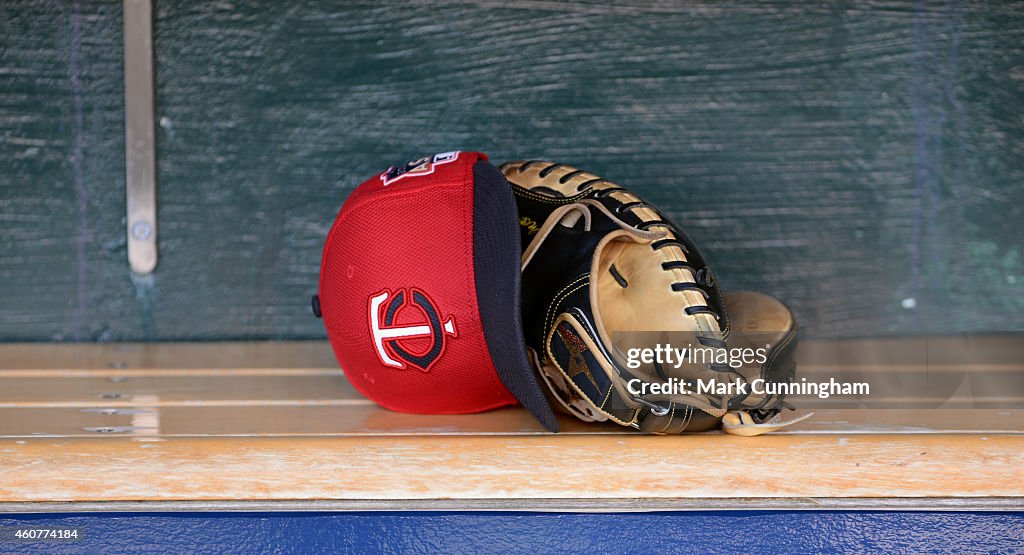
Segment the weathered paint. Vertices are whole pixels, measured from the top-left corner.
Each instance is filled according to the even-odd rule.
[[[320,338],[324,331],[306,304],[316,285],[321,244],[338,205],[355,185],[388,165],[427,153],[458,148],[487,150],[494,160],[537,156],[564,161],[625,183],[672,214],[704,246],[726,289],[760,289],[791,303],[807,336],[839,337],[1024,329],[1024,247],[1018,227],[1024,216],[1024,3],[964,2],[701,4],[673,1],[638,7],[626,2],[393,3],[355,2],[156,3],[156,58],[161,267],[152,277],[131,279],[125,261],[119,4],[84,1],[58,5],[26,0],[0,7],[0,270],[0,339],[53,340]]]
[[[1024,549],[1024,514],[1014,513],[749,512],[585,514],[504,513],[387,512],[381,513],[115,513],[24,515],[0,519],[0,526],[82,526],[86,539],[78,543],[31,544],[50,553],[318,553],[847,553],[1021,553]],[[24,553],[25,544],[0,544],[3,553]]]

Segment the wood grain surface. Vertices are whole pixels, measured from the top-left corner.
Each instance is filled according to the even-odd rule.
[[[55,501],[337,499],[577,499],[819,497],[1024,497],[1020,468],[1024,467],[1024,439],[1017,436],[765,436],[753,440],[728,436],[659,437],[624,434],[609,436],[442,436],[290,438],[186,438],[158,441],[121,438],[105,440],[63,438],[28,440],[0,439],[0,502]]]
[[[703,246],[724,288],[763,290],[791,303],[807,337],[863,337],[1024,329],[1024,247],[1018,227],[1024,216],[1024,4],[1017,2],[732,3],[658,2],[388,2],[157,2],[155,24],[161,269],[145,280],[129,276],[125,255],[120,4],[85,0],[60,4],[21,0],[0,5],[0,336],[4,340],[322,339],[323,325],[309,314],[308,297],[315,292],[322,240],[342,200],[357,184],[390,165],[436,151],[479,148],[498,160],[537,157],[570,163],[629,185],[674,218]]]
[[[0,408],[0,437],[21,439],[93,437],[97,439],[144,436],[178,437],[381,436],[418,436],[543,435],[547,434],[527,412],[517,408],[472,415],[435,415],[428,417],[391,412],[361,400],[327,403],[301,402],[279,403],[255,400],[248,403],[206,402],[148,405],[136,398],[132,404],[97,403],[92,406],[24,406]],[[997,409],[826,409],[814,411],[814,417],[775,434],[784,435],[836,434],[849,435],[892,434],[909,435],[932,434],[1024,434],[1024,411]],[[561,435],[619,435],[629,432],[615,425],[587,424],[566,418],[560,418]]]
[[[615,425],[592,425],[562,417],[562,434],[548,434],[524,409],[512,408],[471,415],[424,416],[389,412],[360,397],[326,355],[330,348],[323,342],[72,345],[0,344],[0,361],[13,369],[0,371],[0,510],[108,510],[112,505],[137,511],[189,506],[190,510],[240,510],[246,502],[285,509],[422,509],[657,510],[685,508],[846,508],[1019,509],[1024,507],[1024,409],[820,409],[813,417],[780,433],[745,439],[715,432],[682,436],[644,436]],[[290,357],[292,365],[267,365]]]

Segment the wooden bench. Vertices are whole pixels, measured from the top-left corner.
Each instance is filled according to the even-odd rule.
[[[548,434],[524,411],[516,408],[463,416],[420,416],[389,412],[362,398],[346,381],[325,342],[110,344],[100,345],[0,344],[0,511],[15,513],[58,511],[347,510],[513,510],[630,511],[712,509],[1021,510],[1024,503],[1024,411],[1016,409],[826,409],[786,431],[752,439],[711,433],[682,436],[643,436],[615,426],[588,425],[563,418],[561,434]],[[821,343],[805,342],[800,357],[810,369]]]

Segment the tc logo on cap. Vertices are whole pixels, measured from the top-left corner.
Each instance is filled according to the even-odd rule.
[[[411,161],[402,166],[393,166],[379,176],[385,187],[407,176],[411,177],[428,175],[433,173],[436,166],[452,162],[459,158],[460,151],[452,151],[437,154],[421,158],[417,160]]]
[[[393,294],[386,290],[370,297],[369,302],[370,327],[375,349],[379,359],[384,365],[404,370],[408,364],[424,372],[428,372],[431,366],[443,355],[446,345],[446,335],[457,337],[454,319],[451,315],[442,323],[440,312],[433,301],[424,292],[410,287],[411,301],[407,297],[405,289],[400,289]],[[413,324],[395,325],[398,315],[414,308],[426,319]],[[419,354],[412,352],[413,348],[407,344],[403,347],[402,342],[430,338],[430,344],[427,350],[419,349]]]

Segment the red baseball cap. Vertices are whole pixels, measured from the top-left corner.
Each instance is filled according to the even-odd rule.
[[[393,411],[427,414],[473,413],[522,403],[548,430],[557,431],[558,424],[528,361],[520,317],[520,239],[517,213],[510,185],[483,153],[454,151],[433,155],[391,168],[361,184],[345,201],[328,235],[322,257],[318,296],[313,298],[314,312],[323,319],[333,350],[348,379],[364,396]]]

